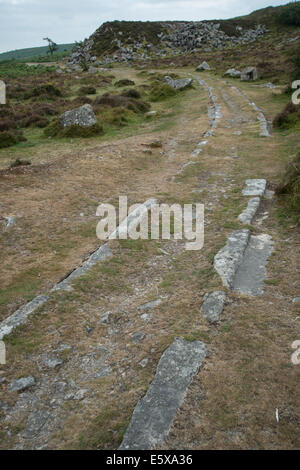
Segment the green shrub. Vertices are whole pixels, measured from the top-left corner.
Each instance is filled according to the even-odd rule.
[[[84,86],[79,89],[79,94],[82,95],[96,94],[97,91],[95,87],[91,86]]]
[[[295,105],[291,102],[289,102],[285,107],[282,112],[278,113],[275,117],[273,121],[273,124],[274,128],[287,129],[294,127],[298,124],[300,123],[300,105]]]
[[[290,3],[284,6],[279,13],[277,17],[277,21],[280,25],[293,26],[300,26],[300,2],[295,2],[297,3]]]
[[[121,93],[121,95],[126,97],[138,99],[141,99],[141,94],[138,90],[134,89],[130,89],[125,91]]]
[[[300,224],[300,153],[290,161],[287,166],[282,182],[277,189],[276,193],[282,201],[285,207],[286,211],[285,215],[291,215],[295,216],[296,222]]]
[[[135,82],[131,80],[127,79],[122,79],[120,80],[116,82],[115,82],[114,86],[117,87],[130,86],[134,86],[135,84]]]
[[[139,113],[139,112],[143,113],[149,111],[150,107],[149,103],[144,102],[144,101],[133,98],[129,98],[125,96],[121,95],[114,95],[106,93],[95,100],[95,104],[98,105],[105,106],[113,108],[118,108],[122,107],[132,111],[135,113]]]
[[[0,148],[4,148],[17,144],[18,142],[25,141],[27,140],[20,131],[12,132],[6,131],[2,131],[4,132],[0,132]]]
[[[54,119],[45,129],[44,132],[45,136],[50,137],[57,137],[64,138],[62,137],[74,138],[78,137],[79,138],[85,138],[102,135],[104,132],[102,126],[97,123],[92,126],[88,127],[82,127],[78,125],[74,125],[67,127],[63,128],[60,124],[58,119]]]
[[[176,95],[176,91],[172,87],[167,84],[156,84],[158,85],[154,85],[150,91],[149,96],[150,101],[154,102],[161,101],[167,99]]]
[[[37,97],[41,97],[44,99],[51,99],[62,96],[62,94],[61,90],[57,87],[50,83],[46,83],[35,87],[33,89],[29,90],[24,93],[24,99],[27,99]]]
[[[102,109],[99,109],[99,118],[102,124],[111,126],[122,127],[128,124],[128,121],[134,116],[133,112],[127,109],[122,107],[112,108],[103,107]]]

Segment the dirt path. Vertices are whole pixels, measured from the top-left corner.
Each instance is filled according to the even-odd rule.
[[[42,241],[47,246],[51,233],[56,236],[55,224],[63,220],[66,230],[72,230],[77,242],[66,252],[62,250],[59,268],[50,251],[40,261],[56,267],[44,271],[40,288],[49,289],[67,271],[79,265],[83,255],[95,247],[96,241],[89,237],[82,247],[77,232],[80,227],[81,211],[89,218],[87,229],[95,231],[96,219],[94,215],[97,201],[117,203],[117,196],[126,194],[132,204],[155,196],[160,202],[200,202],[205,204],[205,247],[199,252],[187,252],[182,241],[139,241],[109,242],[114,256],[91,270],[85,277],[73,282],[73,291],[56,293],[20,330],[8,338],[7,350],[9,361],[1,376],[2,448],[28,449],[97,448],[118,448],[138,399],[144,395],[153,377],[161,354],[176,336],[191,340],[198,339],[207,344],[209,355],[189,391],[164,448],[294,448],[298,446],[299,410],[297,406],[297,368],[290,363],[291,344],[299,334],[299,318],[291,299],[297,295],[296,262],[299,245],[292,231],[288,241],[278,225],[271,200],[264,201],[252,229],[254,233],[269,233],[275,241],[275,250],[268,267],[268,283],[262,296],[253,299],[228,291],[226,306],[218,326],[210,326],[199,312],[205,293],[222,287],[221,280],[212,267],[213,258],[231,231],[243,227],[236,217],[247,205],[240,191],[246,178],[275,179],[282,165],[278,137],[266,138],[258,136],[261,130],[256,111],[232,89],[232,84],[203,75],[222,113],[217,124],[198,155],[193,154],[213,120],[212,108],[208,115],[201,110],[211,104],[207,91],[197,84],[172,127],[137,136],[100,144],[85,153],[60,157],[42,176],[38,173],[29,186],[25,175],[21,183],[17,179],[10,203],[16,213],[21,209],[27,214],[26,224],[31,224],[37,235],[36,241],[47,226],[47,238]],[[8,386],[15,378],[34,376],[35,384],[21,393],[8,392]],[[144,153],[145,145],[160,137],[164,146]],[[243,91],[264,101],[261,97],[265,90],[252,89],[246,84]],[[17,264],[21,253],[14,253],[8,260]],[[3,268],[7,280],[11,274],[7,263]],[[276,407],[281,418],[278,424],[275,418]],[[51,199],[49,207],[41,203]],[[28,196],[24,206],[24,190]]]

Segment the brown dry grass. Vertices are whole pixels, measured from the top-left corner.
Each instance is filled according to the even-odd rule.
[[[73,348],[60,372],[47,370],[49,378],[73,379],[80,387],[89,389],[88,399],[78,402],[65,402],[60,411],[60,426],[50,428],[47,448],[117,448],[138,400],[145,392],[154,375],[159,357],[175,336],[202,340],[209,347],[209,357],[190,389],[186,401],[178,414],[166,448],[297,448],[295,427],[299,426],[296,390],[297,369],[290,362],[290,344],[296,337],[297,316],[290,299],[296,295],[297,243],[293,227],[279,225],[274,204],[265,202],[269,217],[263,226],[255,225],[253,231],[272,234],[276,249],[268,267],[268,278],[278,280],[278,285],[267,285],[265,294],[260,299],[250,299],[230,294],[221,324],[210,328],[199,312],[205,292],[221,287],[220,279],[211,268],[213,257],[233,229],[241,227],[236,218],[246,203],[240,191],[246,178],[266,177],[271,184],[275,184],[284,165],[283,153],[291,148],[290,140],[279,134],[268,140],[258,137],[259,125],[254,112],[227,86],[225,91],[248,120],[240,126],[243,135],[234,137],[235,124],[228,120],[238,117],[223,100],[221,90],[226,85],[205,74],[222,104],[223,118],[215,135],[197,159],[190,155],[207,127],[207,98],[202,89],[191,90],[173,103],[173,110],[159,104],[166,117],[145,123],[138,133],[117,138],[79,143],[75,152],[68,144],[46,147],[49,165],[39,172],[28,169],[22,174],[12,172],[3,176],[3,202],[12,214],[23,213],[13,231],[4,232],[2,243],[6,250],[2,267],[2,281],[13,293],[3,313],[3,317],[25,299],[15,294],[16,278],[25,279],[26,269],[39,274],[40,285],[32,287],[32,293],[49,288],[70,269],[79,265],[83,257],[98,245],[94,232],[96,224],[95,209],[100,201],[117,203],[118,194],[127,194],[131,204],[155,196],[162,202],[203,202],[206,207],[205,248],[196,254],[185,250],[183,242],[112,242],[114,258],[96,266],[87,276],[73,283],[73,292],[53,295],[50,301],[7,341],[9,363],[3,369],[6,379],[2,387],[4,396],[7,382],[26,373],[40,377],[40,355],[53,352],[59,343],[69,343]],[[281,106],[268,90],[252,88],[244,84],[240,87],[271,115]],[[96,379],[88,375],[91,352],[112,370],[108,376]],[[136,307],[160,296],[163,302],[151,313],[151,322],[144,323]],[[17,414],[4,426],[3,432],[24,427],[27,415]],[[160,137],[164,145],[145,155],[144,145]],[[17,441],[17,431],[3,441],[2,448],[12,447]],[[101,313],[112,311],[112,322],[107,326],[100,323]],[[137,330],[147,335],[138,346],[130,339]],[[45,147],[36,150],[33,160],[37,164],[44,156]],[[183,164],[191,160],[198,162],[177,175]],[[120,70],[118,78],[134,76],[134,72]],[[17,394],[11,394],[4,399],[11,404],[16,402]],[[39,406],[47,406],[47,395],[41,398]],[[275,408],[279,408],[280,424],[275,421]],[[146,357],[149,361],[144,369],[138,364]],[[85,329],[86,324],[93,329],[88,335]],[[38,437],[30,445],[38,445]]]

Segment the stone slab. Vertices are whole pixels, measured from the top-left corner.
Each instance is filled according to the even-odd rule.
[[[176,338],[163,354],[158,364],[156,374],[146,394],[138,403],[133,413],[132,418],[119,450],[149,450],[157,446],[162,444],[169,433],[174,418],[179,407],[182,403],[186,394],[188,388],[194,377],[197,373],[206,355],[206,347],[201,341],[188,341],[178,338]]]
[[[231,289],[236,272],[243,259],[244,253],[246,249],[249,239],[250,235],[250,230],[243,229],[245,230],[237,230],[231,233],[228,238],[226,244],[217,254],[214,259],[214,267],[217,272],[220,276],[222,280],[224,286]]]
[[[271,236],[264,234],[256,236],[251,235],[249,242],[244,254],[243,260],[240,264],[236,272],[233,282],[233,290],[251,296],[257,296],[263,294],[264,280],[266,277],[266,263],[273,249],[273,244]]]

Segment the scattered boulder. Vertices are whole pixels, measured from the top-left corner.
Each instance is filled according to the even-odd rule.
[[[224,307],[224,303],[226,296],[225,292],[221,291],[214,291],[216,292],[209,293],[204,296],[204,301],[201,307],[201,311],[206,319],[210,323],[214,323],[218,321],[222,312]]]
[[[9,388],[10,391],[22,391],[34,385],[35,385],[35,380],[33,376],[27,376],[29,377],[24,377],[13,381],[13,382],[10,383]]]
[[[96,124],[97,120],[93,110],[92,105],[86,104],[78,108],[73,109],[62,114],[59,118],[60,125],[64,128],[69,127],[75,125],[82,127],[90,127]]]
[[[241,80],[244,81],[254,81],[258,79],[258,72],[256,67],[248,67],[244,69],[243,70],[241,73]]]
[[[232,78],[240,78],[241,76],[241,72],[233,68],[229,69],[224,73],[224,76],[228,76]]]
[[[199,65],[197,66],[196,71],[207,71],[211,70],[211,68],[209,64],[205,61],[204,61]]]
[[[174,89],[177,90],[182,90],[186,88],[191,86],[193,79],[189,78],[179,79],[175,79],[175,80],[168,76],[165,76],[163,79],[165,83],[166,83]]]

